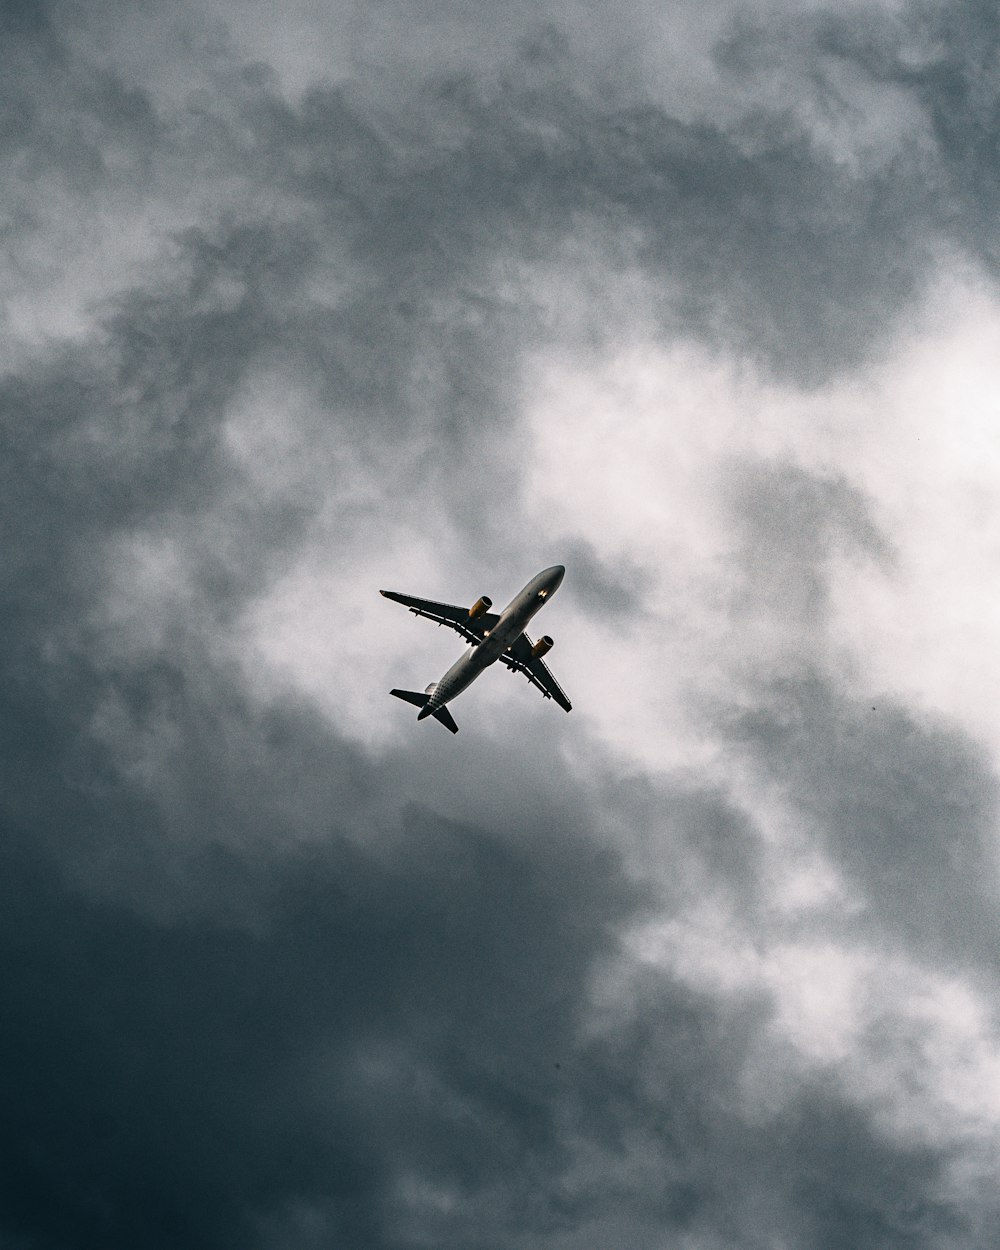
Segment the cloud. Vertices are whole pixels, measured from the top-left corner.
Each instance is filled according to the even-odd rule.
[[[28,953],[6,967],[5,984],[15,1025],[5,1043],[6,1226],[52,1245],[70,1235],[76,1244],[128,1245],[138,1237],[210,1246],[253,1234],[255,1218],[277,1218],[284,1203],[318,1201],[336,1211],[333,1232],[360,1242],[378,1242],[383,1187],[411,1168],[475,1190],[483,1176],[512,1169],[522,1146],[546,1153],[548,1112],[516,1092],[524,1083],[541,1087],[571,1037],[573,1005],[594,938],[617,910],[601,860],[577,861],[578,900],[595,922],[584,930],[573,922],[557,860],[513,855],[496,841],[413,811],[400,827],[396,863],[391,866],[328,836],[321,851],[283,859],[277,873],[244,857],[207,856],[200,869],[214,909],[164,926],[113,905],[88,903],[64,889],[26,855],[8,855],[5,949]],[[257,931],[218,918],[227,896],[243,897],[257,894]],[[564,987],[555,1002],[544,995],[551,976]],[[495,959],[502,951],[505,973],[497,978]],[[487,945],[470,937],[490,932]]]
[[[0,52],[11,123],[2,129],[5,326],[0,401],[4,576],[0,954],[4,983],[0,1238],[37,1246],[520,1246],[977,1246],[995,1221],[996,1106],[976,1093],[995,1080],[995,757],[988,696],[965,698],[956,671],[992,672],[989,625],[955,636],[953,610],[989,622],[994,329],[989,70],[977,51],[996,33],[983,7],[679,9],[669,18],[553,5],[518,18],[442,3],[413,18],[300,2],[275,27],[264,9],[20,6]],[[570,571],[552,612],[553,667],[578,706],[569,719],[493,672],[462,700],[457,740],[402,715],[384,691],[434,679],[455,647],[375,596],[380,585],[456,600],[512,594],[534,568],[560,560]]]
[[[525,40],[502,81],[481,83],[445,63],[403,83],[385,101],[351,81],[306,90],[298,102],[286,102],[264,69],[240,70],[217,53],[200,52],[212,93],[192,91],[184,102],[160,101],[110,73],[65,53],[82,85],[69,108],[101,126],[96,183],[76,191],[94,196],[109,177],[138,191],[136,172],[108,164],[118,127],[127,123],[126,152],[143,143],[141,174],[152,186],[137,206],[143,216],[162,195],[174,212],[216,215],[211,186],[227,192],[223,203],[272,214],[278,201],[325,219],[324,251],[338,235],[374,284],[390,283],[402,308],[408,300],[425,315],[432,290],[438,308],[462,306],[469,330],[497,298],[497,257],[522,269],[546,263],[574,240],[587,240],[591,269],[639,268],[666,331],[682,327],[723,345],[754,353],[784,374],[817,380],[858,359],[919,291],[932,248],[954,214],[927,179],[926,154],[901,142],[890,170],[847,171],[836,157],[813,144],[808,118],[794,122],[754,98],[749,105],[759,136],[750,152],[732,118],[677,120],[670,112],[630,97],[605,102],[588,89],[571,90],[575,48],[551,33]],[[801,42],[800,55],[829,61],[827,25],[815,18]],[[404,329],[380,299],[377,330],[392,342]],[[530,303],[531,285],[513,296]]]
[[[824,840],[824,850],[862,888],[873,924],[900,931],[908,950],[929,950],[933,959],[992,965],[996,957],[990,916],[996,884],[996,866],[989,832],[996,806],[993,770],[974,745],[952,731],[922,723],[890,703],[830,702],[831,693],[820,680],[779,685],[772,693],[770,714],[762,703],[734,730],[790,795],[808,795],[800,815]]]

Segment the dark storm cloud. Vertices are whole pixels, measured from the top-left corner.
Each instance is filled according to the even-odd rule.
[[[342,502],[336,450],[349,445],[365,481],[404,480],[421,524],[435,498],[480,550],[500,549],[497,508],[516,482],[522,356],[565,328],[532,287],[532,271],[580,240],[596,287],[625,264],[684,293],[659,307],[664,327],[758,353],[779,372],[815,379],[851,360],[902,307],[923,272],[925,239],[945,215],[912,167],[855,178],[765,117],[759,154],[719,129],[576,90],[570,41],[537,39],[505,84],[435,76],[394,100],[350,85],[284,101],[265,67],[233,67],[181,107],[87,62],[40,8],[8,7],[5,203],[13,246],[84,217],[163,203],[164,228],[137,272],[101,293],[95,328],[72,343],[35,342],[0,385],[3,563],[0,945],[6,1023],[0,1053],[0,1231],[35,1247],[192,1246],[651,1246],[675,1232],[747,1246],[981,1245],[976,1221],[948,1205],[944,1154],[896,1144],[839,1090],[786,1082],[766,1124],[745,1108],[745,1057],[765,1044],[773,1005],[763,995],[728,1009],[650,970],[603,1033],[591,1024],[593,979],[621,968],[620,933],[660,905],[703,895],[761,908],[754,824],[713,788],[657,786],[596,769],[581,781],[540,736],[504,745],[469,731],[446,766],[431,738],[375,759],[297,703],[257,707],[211,640],[280,574],[325,505],[351,540],[350,509],[376,528],[398,501]],[[793,685],[730,729],[765,768],[789,770],[811,802],[827,851],[883,903],[892,932],[950,958],[957,936],[987,950],[986,904],[976,892],[993,796],[984,770],[953,735],[919,730],[901,711],[870,720],[820,683]],[[775,469],[738,496],[752,539],[781,552],[803,586],[837,541],[880,551],[860,502],[844,484]],[[313,387],[321,414],[291,435],[308,447],[308,466],[293,483],[263,489],[226,442],[233,401],[267,370]],[[151,534],[177,546],[179,571],[159,611],[139,604],[139,637],[123,637],[106,610],[131,573],[120,552]],[[672,882],[635,881],[609,846],[613,818],[663,840]],[[578,542],[579,595],[593,604],[641,605],[638,574],[613,574]],[[971,918],[953,934],[950,917],[971,897]]]
[[[615,1237],[652,1248],[672,1231],[763,1246],[782,1234],[803,1245],[928,1246],[942,1230],[960,1240],[970,1227],[940,1194],[942,1160],[931,1151],[893,1147],[832,1089],[805,1086],[763,1124],[745,1119],[738,1078],[766,1009],[728,1012],[652,976],[639,986],[635,1016],[581,1044],[579,1011],[593,960],[611,955],[610,931],[631,904],[608,858],[568,841],[517,852],[493,836],[413,808],[404,815],[391,863],[330,836],[319,850],[267,862],[216,854],[199,864],[219,913],[230,895],[255,897],[256,928],[198,914],[171,926],[72,893],[27,851],[4,853],[4,986],[8,1012],[3,1073],[4,1227],[38,1245],[307,1246],[329,1240],[364,1246],[602,1246]]]
[[[665,1228],[683,1231],[696,1243],[721,1238],[742,1246],[763,1247],[783,1239],[795,1245],[890,1247],[933,1244],[941,1232],[965,1239],[975,1229],[943,1194],[942,1159],[927,1149],[902,1149],[887,1142],[824,1081],[805,1082],[789,1093],[783,1106],[771,1115],[748,1121],[741,1109],[746,1097],[740,1086],[748,1056],[758,1045],[763,1003],[736,1012],[719,1012],[717,1005],[663,989],[655,980],[640,993],[641,1010],[632,1021],[592,1052],[603,1093],[592,1091],[589,1111],[612,1137],[642,1136],[651,1175],[649,1188],[630,1202],[640,1245],[661,1245]],[[614,1212],[623,1197],[612,1174],[594,1183],[593,1218],[601,1233],[582,1243],[596,1247],[615,1239]]]
[[[113,905],[88,903],[45,869],[8,824],[4,870],[4,982],[9,1024],[4,1043],[4,1224],[39,1245],[256,1245],[255,1219],[280,1219],[285,1206],[314,1203],[330,1212],[328,1234],[358,1245],[401,1244],[382,1227],[395,1182],[411,1173],[473,1195],[481,1185],[515,1185],[525,1167],[544,1171],[558,1145],[548,1091],[556,1061],[572,1048],[581,981],[626,898],[599,855],[574,860],[574,886],[567,891],[564,859],[543,848],[520,857],[495,839],[414,810],[404,816],[391,865],[351,846],[331,832],[320,850],[266,862],[220,853],[202,855],[199,867],[217,917],[236,896],[237,924],[200,913],[166,927]],[[257,929],[238,923],[248,892],[254,896]],[[304,746],[313,735],[291,717],[282,726]],[[118,804],[106,795],[99,809],[106,819]],[[330,785],[342,806],[347,792]]]

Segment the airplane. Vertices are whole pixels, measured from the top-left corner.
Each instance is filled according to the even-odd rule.
[[[491,613],[492,599],[481,596],[471,608],[434,602],[385,590],[379,591],[382,596],[408,607],[411,612],[452,628],[470,643],[469,648],[438,682],[430,684],[423,693],[394,689],[389,694],[420,708],[418,722],[431,715],[454,734],[458,732],[458,727],[446,705],[469,686],[485,669],[498,660],[512,671],[521,673],[547,698],[551,698],[568,713],[571,709],[571,704],[541,658],[553,647],[553,639],[546,634],[533,643],[524,631],[531,618],[542,608],[559,587],[565,574],[565,566],[555,565],[537,574],[498,615]]]

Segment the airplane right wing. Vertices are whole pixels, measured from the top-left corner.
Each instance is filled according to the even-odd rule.
[[[569,713],[573,706],[542,659],[532,656],[532,642],[525,633],[521,633],[509,649],[499,659],[512,671],[521,673],[526,676],[530,683],[540,690],[545,698],[551,698],[562,708]]]
[[[434,621],[439,625],[446,625],[456,631],[469,642],[477,644],[481,641],[484,632],[492,628],[500,618],[491,612],[482,612],[473,617],[470,609],[457,605],[451,605],[423,599],[381,589],[380,594],[384,597],[404,605],[414,614]]]

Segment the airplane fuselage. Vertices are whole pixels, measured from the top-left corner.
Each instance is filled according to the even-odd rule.
[[[487,668],[497,661],[526,628],[531,619],[545,604],[562,582],[565,571],[563,566],[557,565],[544,570],[531,579],[503,610],[494,626],[484,634],[482,641],[472,645],[428,692],[428,702],[418,715],[418,720],[426,718],[461,693]]]

